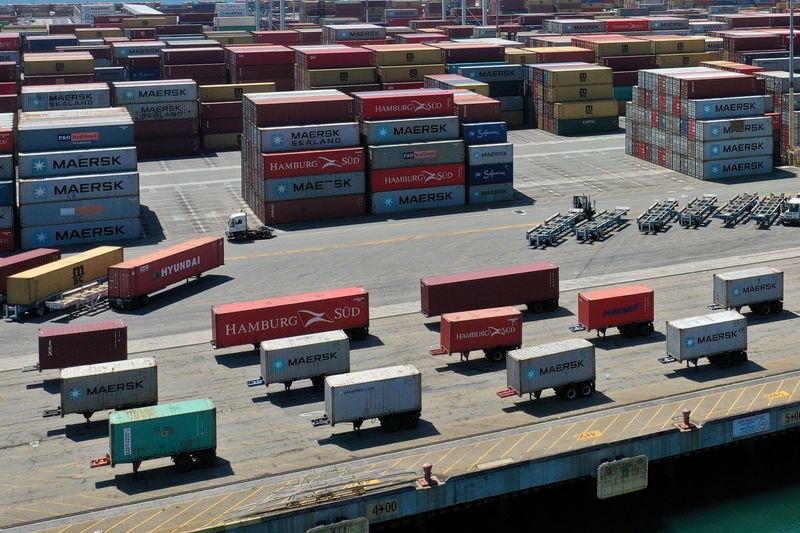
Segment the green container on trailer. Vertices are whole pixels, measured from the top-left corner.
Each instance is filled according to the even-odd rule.
[[[150,406],[111,413],[109,420],[109,441],[111,466],[151,459],[175,456],[181,454],[215,449],[217,440],[216,429],[216,409],[211,399],[194,400]]]

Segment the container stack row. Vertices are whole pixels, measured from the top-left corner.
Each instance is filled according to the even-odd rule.
[[[89,52],[54,52],[50,53],[23,53],[23,64],[22,85],[40,85],[63,84],[90,83],[94,81],[94,59]]]
[[[477,204],[507,201],[513,199],[514,193],[513,183],[514,167],[513,144],[507,142],[507,127],[505,121],[480,123],[463,124],[461,130],[466,147],[467,177],[467,199],[470,204]]]
[[[424,77],[428,75],[444,74],[446,66],[442,63],[440,51],[432,47],[416,44],[408,44],[404,45],[376,45],[363,47],[373,52],[373,62],[376,67],[381,89],[386,90],[418,89],[423,87]]]
[[[210,85],[199,86],[199,103],[201,142],[203,149],[208,151],[233,150],[240,148],[240,136],[243,130],[243,118],[242,101],[243,95],[247,93],[274,92],[275,84],[271,82],[263,83]]]
[[[11,113],[0,113],[0,252],[12,251],[16,246],[16,235],[17,231],[16,216],[16,188],[14,166],[14,154],[15,144],[14,125],[15,115]]]
[[[300,90],[323,89],[329,88],[336,89],[348,94],[357,91],[372,91],[380,89],[377,79],[377,71],[373,64],[373,52],[366,49],[341,45],[324,45],[295,47],[295,89]]]
[[[458,68],[458,74],[488,85],[489,92],[488,96],[500,102],[501,106],[501,119],[510,127],[521,127],[524,122],[524,69],[523,65],[499,64],[488,64],[484,65],[462,66]]]
[[[0,113],[14,113],[18,108],[18,97],[20,85],[19,80],[19,71],[18,67],[21,59],[21,37],[17,34],[12,34],[0,33]]]
[[[274,82],[276,91],[289,91],[294,89],[294,73],[295,53],[285,46],[263,44],[252,46],[226,46],[226,61],[231,83],[251,83]]]

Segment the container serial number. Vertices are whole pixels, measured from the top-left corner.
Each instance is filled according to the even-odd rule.
[[[397,513],[398,509],[397,501],[393,499],[394,500],[388,500],[377,504],[369,505],[368,508],[368,518],[381,518],[393,515]]]

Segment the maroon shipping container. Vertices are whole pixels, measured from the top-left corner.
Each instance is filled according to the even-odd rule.
[[[419,89],[424,88],[424,82],[394,82],[390,83],[382,83],[382,90],[404,90]]]
[[[637,69],[632,71],[616,71],[612,73],[614,87],[627,86],[635,86],[638,82],[638,73]]]
[[[228,118],[239,118],[240,122],[243,115],[243,110],[241,101],[231,101],[229,102],[218,102],[200,103],[200,113],[203,119]]]
[[[241,117],[237,118],[226,118],[204,119],[201,122],[201,129],[204,134],[241,133],[243,132],[243,122]]]
[[[578,293],[578,319],[581,326],[587,330],[597,330],[605,336],[605,330],[610,327],[617,327],[624,336],[631,337],[642,335],[649,335],[653,332],[654,308],[654,291],[643,285],[637,285]]]
[[[271,43],[281,45],[295,45],[300,44],[300,35],[298,32],[291,30],[285,31],[255,31],[251,32],[255,37],[255,43]]]
[[[262,154],[264,173],[263,178],[281,178],[351,172],[363,172],[365,168],[366,157],[364,147],[348,148],[294,152],[266,153]]]
[[[60,251],[55,249],[40,248],[0,259],[0,301],[3,301],[6,288],[6,281],[8,277],[60,259],[61,255]]]
[[[502,361],[506,356],[508,350],[519,348],[522,344],[522,315],[520,311],[511,307],[495,308],[444,314],[441,318],[440,331],[440,348],[431,350],[431,355],[439,355],[459,353],[462,361],[468,361],[470,351],[483,350],[485,355],[495,361]]]
[[[373,55],[372,51],[361,48],[315,48],[311,50],[297,50],[296,57],[296,61],[297,65],[307,69],[324,69],[337,68],[368,67],[373,66]]]
[[[228,83],[228,79],[227,76],[208,77],[204,77],[194,76],[193,80],[194,79],[198,86],[209,85],[223,85]]]
[[[755,76],[726,72],[727,76],[696,76],[688,79],[679,75],[680,81],[680,96],[690,99],[701,99],[751,95],[758,94],[758,89]]]
[[[89,28],[92,26],[89,24],[49,24],[48,27],[48,35],[51,36],[74,33],[74,29],[85,28]]]
[[[262,341],[342,329],[352,338],[361,340],[367,336],[369,323],[369,293],[361,287],[351,287],[240,303],[226,304],[212,307],[211,315],[212,327],[212,347],[219,348],[251,344],[258,348]]]
[[[187,155],[192,155],[200,152],[200,140],[198,136],[191,137],[185,136],[169,137],[136,140],[137,154],[140,159],[156,159],[170,156]],[[153,121],[155,122],[164,123],[160,121]]]
[[[225,78],[227,74],[226,63],[218,63],[216,64],[199,64],[177,65],[165,65],[162,67],[164,79],[188,79],[221,78]]]
[[[611,68],[615,71],[633,71],[641,69],[650,69],[657,68],[655,55],[640,55],[638,56],[614,56],[599,58],[599,64]]]
[[[16,246],[15,243],[15,230],[0,230],[0,252],[5,252],[14,250]]]
[[[3,32],[0,36],[0,50],[6,51],[15,50],[20,50],[21,46],[21,36],[17,33],[7,33]]]
[[[125,30],[125,36],[128,37],[132,40],[155,40],[155,28],[130,28]]]
[[[233,70],[233,74],[238,79],[252,79],[256,77],[263,79],[285,79],[294,77],[294,66],[290,64],[284,65],[259,65],[261,64],[239,66],[238,63]]]
[[[7,82],[11,82],[16,81],[17,77],[17,66],[16,62],[0,62],[0,81]]]
[[[114,61],[120,64],[116,66],[124,66],[134,70],[146,70],[159,69],[161,65],[160,57],[157,55],[137,55],[124,58],[119,58]]]
[[[236,45],[226,46],[228,57],[228,62],[238,67],[252,65],[293,65],[295,61],[295,52],[284,46],[252,46],[252,47]]]
[[[206,64],[225,63],[225,51],[219,47],[196,47],[192,48],[166,48],[161,51],[162,64],[167,65],[184,65],[195,64],[199,65]]]
[[[365,194],[359,194],[320,198],[283,201],[267,203],[258,198],[256,213],[259,219],[266,224],[283,224],[288,223],[362,216],[366,214]]]
[[[175,24],[171,25],[166,25],[156,26],[155,30],[156,36],[167,35],[197,35],[202,39],[203,28],[202,24]]]
[[[197,119],[182,119],[178,120],[164,120],[136,122],[134,125],[134,137],[136,141],[157,138],[173,137],[194,136],[199,135],[199,125]]]
[[[444,63],[491,62],[489,61],[505,62],[505,50],[502,46],[487,44],[449,43],[432,43],[428,45],[442,49],[442,58]]]
[[[343,94],[341,95],[278,98],[273,96],[267,99],[261,99],[246,94],[244,105],[245,119],[259,127],[348,122],[353,121],[353,98]],[[252,116],[247,112],[250,106],[254,107],[254,112]]]
[[[463,26],[459,25],[458,26],[452,25],[446,25],[442,26],[438,26],[437,28],[445,32],[449,38],[469,38],[473,37],[474,31],[474,26],[468,25]]]
[[[18,109],[18,98],[16,94],[10,94],[6,95],[0,95],[0,112],[5,113],[15,113]]]
[[[558,307],[559,289],[559,267],[549,262],[540,263],[459,274],[430,277],[420,279],[421,303],[421,311],[424,316],[431,317],[447,313],[504,306],[527,305],[529,309],[536,312],[553,311]]]
[[[71,85],[85,83],[94,83],[94,74],[58,75],[26,76],[23,73],[22,78],[22,85],[25,86],[52,85]]]
[[[110,306],[127,309],[146,304],[149,299],[149,295],[181,281],[194,277],[199,278],[201,274],[224,264],[224,246],[222,237],[201,237],[183,243],[108,267],[108,296]]]
[[[494,99],[473,93],[465,94],[458,94],[454,96],[455,109],[455,113],[459,118],[462,123],[495,122],[501,120],[501,103]]]
[[[397,91],[386,92],[382,91],[361,93],[354,93],[356,116],[362,120],[383,120],[397,118],[412,118],[449,115],[454,114],[454,100],[452,92],[438,89],[418,89],[420,90]]]
[[[39,351],[38,370],[58,369],[127,359],[127,324],[121,320],[112,320],[98,323],[61,326],[41,328],[38,335],[39,345]]]

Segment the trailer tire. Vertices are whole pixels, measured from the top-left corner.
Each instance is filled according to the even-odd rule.
[[[399,430],[401,425],[399,416],[395,415],[391,415],[380,419],[381,426],[383,427],[385,431],[389,433],[393,433]]]
[[[716,356],[714,360],[716,365],[720,368],[724,369],[729,368],[732,364],[732,357],[730,353],[723,353]]]
[[[486,357],[495,362],[501,362],[505,359],[506,355],[506,351],[502,349],[493,349],[485,352]]]
[[[648,322],[646,323],[642,323],[639,327],[639,334],[642,336],[647,336],[651,335],[654,331],[654,328],[652,323]]]
[[[538,301],[536,302],[532,302],[527,304],[528,309],[534,313],[541,313],[545,310],[545,306],[544,302]]]
[[[545,303],[545,311],[548,312],[552,312],[558,309],[558,300],[556,299],[552,299],[554,300],[550,300]]]
[[[563,396],[565,399],[570,401],[576,399],[578,395],[578,391],[575,385],[569,385],[563,388]]]
[[[197,467],[203,469],[212,467],[216,465],[216,453],[210,450],[206,450],[198,453],[196,457],[196,461]]]
[[[591,396],[594,391],[594,384],[591,382],[585,382],[581,385],[580,389],[580,393],[583,398]]]
[[[313,388],[317,391],[321,392],[324,391],[325,376],[321,376],[316,376],[311,378]]]
[[[634,326],[628,325],[620,326],[618,328],[621,334],[626,338],[633,338],[637,336],[637,333]]]
[[[772,303],[772,309],[771,307],[772,314],[778,314],[782,312],[783,310],[783,302],[781,301],[776,301]]]
[[[345,330],[345,332],[350,339],[356,341],[361,341],[365,340],[368,336],[369,331],[368,327],[361,327],[359,328],[353,328]]]
[[[191,458],[188,454],[182,454],[177,456],[173,459],[176,467],[179,472],[183,473],[191,471],[194,467],[194,463]]]
[[[769,301],[758,305],[758,312],[763,316],[767,316],[771,314],[772,310],[772,307]]]
[[[420,412],[414,412],[412,413],[407,413],[402,416],[402,420],[401,422],[403,429],[413,429],[417,427],[419,422],[420,416]]]
[[[143,295],[138,298],[137,304],[139,307],[146,306],[149,302],[149,295]]]
[[[41,317],[45,314],[47,309],[45,305],[41,305],[36,308],[35,311],[36,316]]]
[[[748,361],[747,351],[739,351],[734,358],[734,364],[738,366],[743,365]]]

